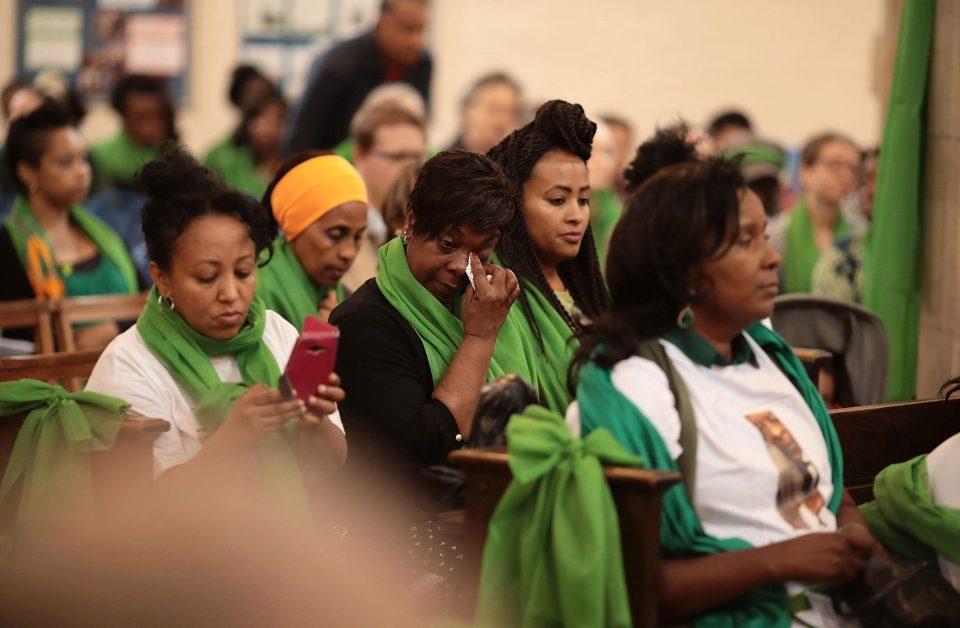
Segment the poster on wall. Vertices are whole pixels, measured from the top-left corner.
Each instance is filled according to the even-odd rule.
[[[189,51],[189,32],[187,18],[187,0],[18,0],[18,23],[23,34],[17,52],[18,75],[30,81],[39,74],[57,73],[89,99],[106,99],[118,79],[127,73],[141,73],[168,79],[173,96],[181,103],[186,101]]]
[[[273,78],[287,97],[296,100],[302,93],[315,59],[338,42],[355,36],[373,26],[378,15],[381,0],[240,0],[240,62],[253,64]]]

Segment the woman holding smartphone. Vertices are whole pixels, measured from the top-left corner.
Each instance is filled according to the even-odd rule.
[[[315,391],[308,403],[285,399],[275,387],[298,336],[295,328],[265,306],[255,292],[258,256],[271,245],[272,224],[254,199],[226,188],[219,179],[185,153],[176,150],[142,168],[137,182],[148,198],[143,210],[143,229],[151,261],[149,267],[155,286],[135,326],[116,338],[102,354],[85,388],[127,400],[134,413],[169,420],[172,428],[154,441],[154,472],[162,480],[170,476],[194,478],[205,469],[229,469],[259,475],[265,493],[286,496],[303,506],[303,484],[328,476],[342,465],[347,450],[336,404],[345,397],[335,373]]]

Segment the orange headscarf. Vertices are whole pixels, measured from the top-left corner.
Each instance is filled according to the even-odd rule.
[[[331,210],[347,202],[359,202],[369,204],[366,188],[358,172],[346,159],[336,155],[324,155],[309,159],[291,169],[275,186],[270,196],[273,213],[287,240],[292,241],[317,220]]]

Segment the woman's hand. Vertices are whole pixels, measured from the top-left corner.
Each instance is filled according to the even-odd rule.
[[[775,575],[776,580],[782,582],[793,581],[824,584],[831,587],[840,586],[856,578],[862,571],[873,550],[874,539],[868,534],[849,533],[845,531],[833,533],[812,533],[797,538],[767,546],[769,564]]]
[[[263,384],[256,384],[236,399],[218,432],[243,447],[251,447],[292,419],[302,420],[306,407],[299,399],[284,401],[280,392]]]
[[[490,264],[483,266],[476,254],[471,254],[469,261],[473,272],[476,289],[468,286],[461,310],[464,327],[464,337],[473,336],[485,341],[491,342],[495,341],[513,303],[521,293],[518,279],[512,271]],[[485,279],[490,274],[491,280]]]
[[[298,420],[301,429],[299,435],[299,457],[302,476],[307,483],[320,482],[336,473],[345,463],[347,452],[347,445],[343,431],[329,420],[329,415],[336,411],[336,403],[345,399],[345,392],[340,386],[340,377],[335,373],[331,373],[328,379],[328,384],[321,384],[309,398],[306,411]]]
[[[336,404],[345,398],[345,392],[340,386],[340,377],[335,373],[331,373],[328,379],[328,384],[319,385],[313,395],[309,398],[306,412],[297,418],[300,427],[314,427],[318,426],[327,419],[329,415],[336,411]]]

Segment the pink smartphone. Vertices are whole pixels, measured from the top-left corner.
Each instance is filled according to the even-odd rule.
[[[292,351],[279,387],[285,397],[292,398],[293,391],[305,404],[320,384],[327,384],[335,365],[339,335],[338,328],[309,315],[305,320],[303,330]]]

